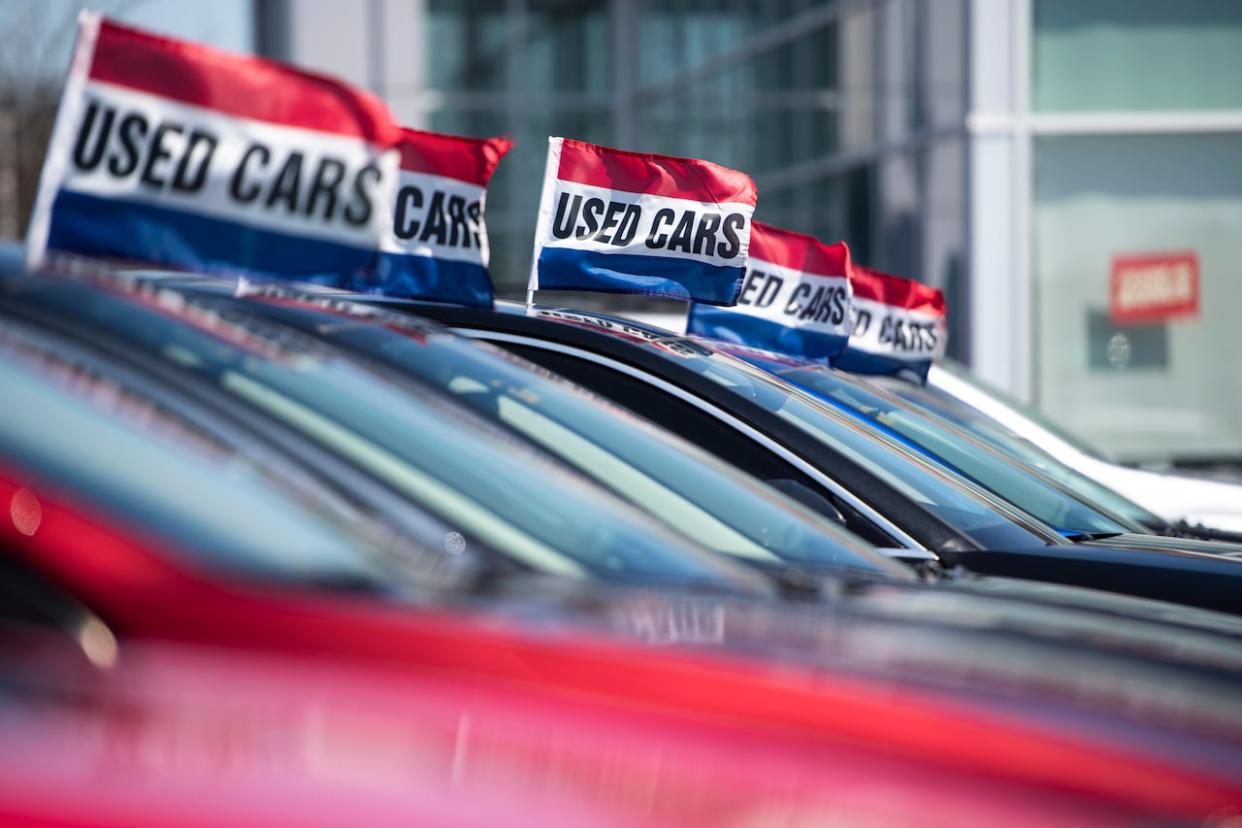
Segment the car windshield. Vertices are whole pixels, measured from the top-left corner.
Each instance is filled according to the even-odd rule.
[[[453,529],[408,501],[393,509],[391,499],[371,500],[375,490],[354,474],[342,474],[342,464],[333,464],[331,473],[321,474],[271,444],[237,420],[207,409],[190,396],[182,395],[100,351],[10,319],[0,326],[0,355],[19,364],[48,383],[75,396],[83,406],[99,408],[102,414],[202,457],[208,463],[260,476],[264,487],[336,523],[361,540],[359,549],[382,555],[373,562],[386,571],[386,582],[397,588],[452,589],[468,584],[484,562],[493,560],[491,551],[477,546],[473,555],[463,555],[448,542]]]
[[[868,430],[855,421],[769,373],[705,344],[687,338],[649,344],[704,376],[764,407],[846,456],[984,548],[1017,548],[1054,539],[1055,533],[1041,535],[1038,524],[1023,525],[990,502],[990,497],[891,439]],[[884,504],[870,504],[882,512]]]
[[[353,306],[354,324],[342,316],[346,311],[259,300],[245,302],[249,310],[326,337],[398,368],[467,404],[487,418],[506,425],[708,548],[740,558],[761,561],[788,561],[878,571],[909,577],[909,570],[879,554],[861,539],[696,448],[618,407],[571,386],[546,371],[500,349],[443,332],[429,332],[421,324],[407,330],[402,317],[387,315],[385,324],[356,317],[363,309]]]
[[[193,452],[152,432],[124,425],[99,406],[82,405],[82,399],[46,382],[5,352],[0,357],[0,387],[4,388],[5,404],[0,408],[0,461],[35,486],[49,486],[167,541],[173,549],[193,556],[195,563],[248,576],[302,583],[335,584],[382,584],[375,560],[358,537],[348,535],[322,514],[278,493],[247,463]]]
[[[55,323],[144,354],[210,388],[241,401],[327,447],[452,525],[463,537],[507,554],[536,571],[557,574],[739,586],[748,577],[643,516],[504,432],[488,426],[457,405],[429,395],[415,396],[409,388],[287,329],[253,324],[254,320],[222,314],[173,291],[149,288],[122,292],[115,283],[103,290],[66,280],[40,277],[9,286],[0,301],[28,313],[36,312],[45,324]]]
[[[1119,533],[1134,530],[1143,530],[1141,526],[1128,526],[1076,499],[984,446],[965,438],[940,422],[915,410],[906,402],[860,380],[824,366],[814,366],[782,370],[779,376],[806,389],[839,408],[883,429],[1065,534]]]
[[[1147,527],[1161,526],[1165,522],[1153,513],[1111,489],[1079,472],[985,414],[936,387],[918,385],[896,378],[880,378],[880,384],[891,392],[943,418],[1019,461],[1033,466],[1064,487],[1091,502],[1099,503],[1112,512]]]
[[[1035,408],[1021,401],[998,388],[984,381],[964,366],[951,360],[943,359],[936,362],[935,367],[990,398],[1087,456],[1108,462],[1115,460],[1102,450],[1056,424]]]

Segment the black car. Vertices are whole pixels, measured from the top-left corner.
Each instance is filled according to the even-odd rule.
[[[1123,533],[1081,533],[1068,537],[894,440],[886,440],[860,427],[854,419],[763,371],[702,342],[611,315],[500,302],[493,311],[350,294],[350,298],[439,321],[462,334],[499,345],[621,404],[763,480],[792,480],[817,494],[822,513],[840,520],[855,533],[909,561],[932,560],[947,568],[1096,588],[1242,614],[1242,547],[1228,544]]]

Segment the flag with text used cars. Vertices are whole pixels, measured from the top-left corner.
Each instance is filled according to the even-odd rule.
[[[398,183],[394,204],[391,240],[387,244],[377,273],[356,275],[350,286],[355,289],[406,297],[446,299],[471,306],[490,307],[494,295],[489,271],[489,247],[484,214],[487,185],[496,167],[513,144],[505,138],[479,139],[402,129]]]
[[[745,280],[736,305],[728,309],[693,303],[687,320],[688,333],[815,360],[827,360],[844,350],[850,331],[850,251],[844,242],[828,245],[806,235],[754,221]]]
[[[913,280],[897,277],[854,264],[850,270],[852,323],[847,349],[831,360],[834,366],[851,372],[875,374],[892,374],[908,370],[925,379],[932,361],[944,355],[947,338],[945,299],[941,291]]]
[[[343,83],[267,60],[243,56],[122,26],[84,12],[27,239],[28,259],[36,266],[50,249],[182,269],[298,279],[473,304],[491,303],[482,217],[482,189],[508,143],[446,138],[400,129],[381,100]],[[443,140],[457,140],[465,155],[441,149]]]
[[[748,175],[702,160],[622,151],[554,136],[550,140],[538,220],[529,290],[576,290],[642,294],[731,306],[737,301],[745,271],[757,189]]]

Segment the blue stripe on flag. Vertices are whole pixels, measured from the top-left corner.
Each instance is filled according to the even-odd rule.
[[[52,210],[47,248],[89,255],[136,260],[178,269],[209,273],[252,274],[313,282],[348,289],[488,307],[492,304],[492,288],[486,269],[479,265],[403,254],[381,254],[375,250],[268,230],[190,212],[154,206],[123,199],[103,198],[62,190],[57,194]]]
[[[837,336],[790,327],[768,320],[729,310],[697,305],[692,305],[687,325],[688,333],[796,356],[809,360],[826,360],[842,351],[847,341],[846,336]]]
[[[905,370],[913,373],[925,383],[932,359],[912,360],[904,360],[847,347],[843,353],[831,360],[832,366],[847,372],[866,375],[893,375]]]
[[[543,247],[537,265],[540,290],[580,290],[610,293],[632,293],[695,301],[718,305],[732,305],[736,303],[744,275],[744,268],[740,266],[714,266],[684,258],[625,254],[614,254],[557,247]]]
[[[183,269],[234,273],[247,272],[294,277],[329,277],[375,267],[376,251],[255,228],[194,213],[153,206],[123,199],[98,197],[60,190],[53,205],[48,248],[92,255],[133,259]]]
[[[356,275],[349,279],[347,287],[356,291],[398,297],[438,301],[489,309],[493,308],[493,286],[487,269],[478,264],[424,256],[390,253],[383,253],[381,259],[379,273],[374,275],[365,273]]]

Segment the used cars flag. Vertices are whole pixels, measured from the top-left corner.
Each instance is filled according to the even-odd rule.
[[[828,245],[806,235],[754,221],[745,280],[735,307],[719,308],[696,303],[691,305],[686,332],[796,356],[810,360],[826,360],[844,350],[850,330],[850,251],[844,242]]]
[[[487,185],[499,161],[512,147],[510,140],[502,138],[478,139],[403,129],[400,144],[400,168],[390,236],[385,239],[383,257],[377,274],[359,273],[349,282],[352,289],[395,296],[444,299],[472,306],[491,307],[493,299],[493,286],[488,272],[489,246],[483,215]]]
[[[748,175],[702,160],[622,151],[552,136],[549,147],[530,277],[530,289],[575,290],[645,294],[726,306],[736,303],[744,275],[757,190]]]
[[[933,360],[944,355],[947,337],[945,300],[941,291],[915,281],[882,273],[854,264],[850,272],[853,322],[846,351],[831,360],[834,366],[843,370],[867,374],[893,374],[911,370],[924,380]]]
[[[401,168],[436,173],[436,164],[406,164],[429,139],[402,130],[379,99],[338,81],[272,62],[146,33],[83,12],[70,70],[44,166],[27,240],[27,258],[36,266],[50,249],[201,271],[313,280],[344,287],[361,286],[446,301],[490,302],[490,287],[450,280],[444,267],[428,268],[434,258],[456,263],[466,253],[462,238],[469,235],[472,259],[481,246],[474,244],[472,204],[483,205],[473,172],[467,189],[444,186],[419,192],[427,201],[420,207],[407,197],[403,225],[396,225]],[[438,230],[424,242],[401,237],[415,222],[445,224],[444,244]],[[410,213],[442,208],[438,220]]]

